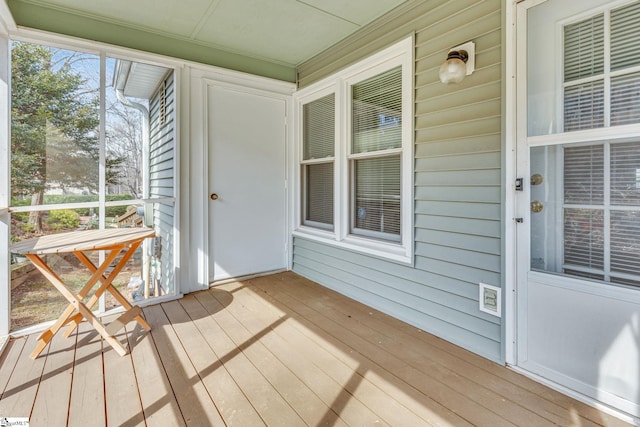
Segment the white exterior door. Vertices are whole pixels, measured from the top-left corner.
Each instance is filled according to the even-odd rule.
[[[520,3],[517,9],[518,55],[518,108],[517,173],[523,180],[522,190],[517,192],[517,337],[516,362],[519,367],[577,393],[588,400],[608,405],[633,416],[640,417],[640,56],[627,47],[640,44],[640,2],[533,0]]]
[[[247,89],[225,86],[209,85],[207,94],[209,157],[209,280],[214,281],[283,269],[287,266],[286,245],[287,241],[286,218],[286,104],[284,99]]]

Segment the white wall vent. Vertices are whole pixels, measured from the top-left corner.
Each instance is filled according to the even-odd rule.
[[[497,287],[480,282],[479,285],[479,307],[481,311],[485,312],[498,317],[501,317],[501,289]]]

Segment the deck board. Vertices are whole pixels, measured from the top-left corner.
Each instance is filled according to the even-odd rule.
[[[278,328],[285,340],[294,342],[313,363],[333,378],[336,384],[340,386],[339,394],[335,399],[335,410],[352,425],[357,425],[359,420],[366,419],[367,415],[362,413],[362,408],[353,408],[358,404],[364,407],[367,412],[372,412],[358,400],[350,397],[362,384],[368,382],[391,395],[391,399],[396,399],[423,419],[429,425],[454,425],[458,426],[471,425],[451,411],[443,407],[397,378],[391,376],[385,372],[376,373],[370,372],[366,375],[366,382],[355,372],[359,364],[358,360],[348,356],[355,353],[343,343],[337,340],[327,333],[317,329],[314,324],[303,319],[297,319],[294,324],[286,323]],[[267,299],[264,295],[254,298],[263,304],[262,311],[276,308],[272,305],[276,300],[269,299],[272,303],[266,303]]]
[[[171,384],[161,361],[153,337],[137,325],[133,329],[127,326],[129,350],[130,354],[124,357],[132,359],[135,377],[139,392],[139,398],[143,408],[143,416],[148,427],[163,427],[184,426],[185,422],[175,397]]]
[[[106,409],[106,417],[109,425],[144,426],[144,418],[138,388],[131,357],[120,357],[111,346],[104,346],[103,351],[104,377],[104,389],[103,396]],[[128,325],[129,329],[120,330],[120,335],[126,334],[128,330],[134,327],[135,321],[133,321]],[[121,342],[127,342],[123,339],[120,339]],[[96,332],[94,336],[99,336]]]
[[[197,293],[196,297],[210,315],[209,319],[215,322],[215,327],[211,322],[207,322],[209,328],[219,329],[216,333],[206,335],[209,343],[225,362],[236,381],[244,391],[266,424],[270,426],[274,425],[291,426],[304,425],[303,421],[287,403],[282,396],[264,376],[244,352],[246,348],[259,339],[260,335],[238,345],[230,337],[224,327],[230,314],[220,309],[219,301],[208,292]]]
[[[386,337],[383,339],[392,341],[394,347],[404,345],[406,349],[407,361],[422,364],[430,359],[444,366],[457,375],[470,379],[474,382],[468,385],[470,390],[477,390],[480,385],[496,393],[498,398],[509,406],[508,411],[515,411],[517,406],[524,408],[536,408],[534,418],[529,418],[531,411],[514,415],[516,421],[526,416],[531,426],[536,424],[536,420],[544,424],[549,421],[561,425],[569,425],[576,422],[576,416],[580,426],[601,425],[593,420],[604,418],[609,425],[617,425],[618,419],[518,374],[451,344],[428,333],[424,333],[397,319],[371,309],[350,299],[336,298],[337,294],[333,291],[325,288],[318,289],[312,282],[304,280],[296,280],[296,288],[287,287],[289,296],[299,295],[298,299],[316,305],[321,312],[328,313],[332,311],[335,316],[355,318]],[[286,276],[282,276],[281,281],[289,280]],[[420,341],[425,345],[416,345]],[[538,416],[545,418],[539,421]]]
[[[160,305],[155,305],[145,310],[147,320],[152,326],[151,334],[156,344],[159,355],[172,387],[185,422],[189,426],[224,426],[223,420],[201,381],[178,337]]]
[[[76,349],[73,370],[73,375],[69,408],[68,425],[80,427],[90,425],[98,427],[106,426],[105,397],[103,382],[103,366],[101,356],[103,350],[102,341],[99,336],[86,322],[81,322],[77,330],[77,339],[79,343]]]
[[[13,370],[13,373],[0,399],[0,413],[4,416],[25,417],[30,417],[40,382],[43,376],[43,370],[48,350],[48,346],[37,359],[33,360],[29,358],[27,353],[36,345],[37,335],[31,335],[26,339],[25,346],[26,353],[23,351]],[[0,368],[4,369],[4,365]]]
[[[244,351],[247,356],[276,389],[286,391],[282,396],[303,420],[308,425],[325,425],[344,426],[344,423],[315,392],[315,388],[304,382],[295,370],[295,361],[291,360],[287,363],[277,356],[282,353],[282,348],[267,341],[272,332],[274,325],[278,325],[283,318],[268,319],[260,318],[254,312],[248,311],[249,307],[246,303],[242,309],[234,305],[227,306],[227,310],[231,315],[227,320],[228,330],[231,338],[237,344],[251,341],[259,332],[266,329],[267,333],[261,335],[261,340],[247,347]],[[300,349],[287,345],[285,352],[294,357],[300,354]],[[245,322],[247,316],[256,321],[253,328],[249,328]],[[212,294],[220,304],[219,308],[222,308],[222,301],[219,292]],[[307,362],[301,370],[308,370],[312,368]]]
[[[189,357],[208,392],[218,408],[223,419],[227,425],[237,423],[237,425],[258,426],[264,424],[259,416],[246,397],[223,365],[216,363],[217,357],[200,331],[181,303],[176,301],[162,305],[163,309],[171,322],[184,347],[189,349]],[[199,303],[190,295],[187,299],[199,306]],[[191,314],[197,316],[198,310]],[[206,316],[207,312],[201,313]]]
[[[530,426],[546,426],[550,421],[529,410],[526,406],[514,405],[509,399],[509,395],[502,395],[493,391],[484,382],[476,382],[461,374],[457,364],[447,366],[447,358],[442,355],[431,355],[429,346],[416,344],[415,340],[403,340],[399,331],[385,328],[386,324],[375,323],[371,321],[369,312],[356,311],[348,309],[335,302],[343,300],[327,298],[323,299],[313,298],[309,294],[308,289],[303,286],[299,286],[289,290],[288,294],[294,298],[297,306],[306,304],[327,318],[341,319],[340,323],[347,329],[377,348],[372,354],[388,354],[401,353],[403,362],[429,378],[434,382],[443,385],[454,390],[464,397],[466,401],[476,403],[485,408],[490,408],[492,412],[505,420],[514,423],[522,419],[527,419]],[[479,411],[475,406],[472,411]],[[382,366],[387,364],[383,361]]]
[[[0,365],[3,369],[0,369],[0,398],[1,398],[14,371],[16,365],[25,346],[27,339],[23,337],[19,339],[15,339],[8,342],[6,347],[0,358]],[[0,408],[2,407],[2,403],[0,400]]]
[[[186,296],[182,299],[144,308],[143,313],[153,329],[148,333],[132,321],[116,337],[128,345],[130,353],[120,358],[86,322],[68,339],[59,333],[35,361],[28,358],[37,336],[11,339],[0,359],[0,416],[30,417],[31,426],[65,425],[150,426],[210,425],[215,426],[360,426],[364,425],[451,426],[629,426],[621,420],[575,400],[530,379],[289,272],[238,282],[233,282]]]
[[[44,367],[30,419],[34,425],[66,425],[68,418],[68,412],[71,389],[72,377],[75,354],[76,334],[74,333],[69,338],[65,338],[63,334],[56,334],[50,342]],[[67,410],[59,410],[65,407]]]
[[[277,299],[299,315],[309,320],[319,327],[327,331],[335,338],[343,343],[350,352],[359,352],[362,356],[354,368],[361,375],[365,375],[371,370],[376,371],[387,372],[426,394],[441,405],[450,409],[473,425],[509,426],[513,424],[492,411],[450,387],[445,383],[409,365],[394,352],[387,351],[361,337],[358,332],[353,332],[352,328],[364,332],[366,328],[360,324],[351,325],[350,322],[327,317],[322,313],[305,304],[300,304],[297,299],[276,289],[269,288],[269,292],[273,292]],[[479,391],[470,390],[470,392],[481,392]],[[295,292],[294,286],[291,291]]]
[[[389,396],[386,391],[377,387],[342,363],[339,359],[325,351],[321,351],[308,340],[306,340],[289,325],[293,319],[289,321],[278,325],[272,333],[265,335],[263,340],[267,346],[278,354],[294,372],[308,384],[310,388],[321,393],[325,403],[331,408],[331,412],[326,412],[316,425],[334,425],[333,417],[338,414],[347,422],[352,424],[360,422],[366,426],[378,422],[393,423],[403,425],[416,425],[425,424],[424,420]],[[280,314],[276,311],[269,312],[271,308],[257,300],[253,291],[237,288],[235,294],[243,293],[244,310],[237,310],[239,318],[250,329],[256,330],[263,323],[274,322]],[[370,408],[377,409],[377,413]]]

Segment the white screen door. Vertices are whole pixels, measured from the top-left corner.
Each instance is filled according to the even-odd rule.
[[[636,417],[640,415],[640,218],[640,54],[631,47],[640,45],[640,1],[618,2],[591,0],[581,2],[549,1],[524,1],[518,5],[518,47],[518,74],[519,84],[518,173],[524,180],[524,188],[516,197],[518,216],[523,220],[517,228],[517,364],[522,368],[581,394],[587,398],[607,404]]]

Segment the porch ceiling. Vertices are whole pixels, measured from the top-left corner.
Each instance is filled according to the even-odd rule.
[[[189,0],[188,2],[177,0],[6,0],[17,24],[49,30],[62,27],[55,20],[65,16],[68,21],[67,34],[82,35],[86,38],[102,41],[97,28],[86,27],[87,20],[123,27],[217,50],[286,66],[292,68],[329,47],[407,0]],[[44,15],[37,20],[35,14]]]

